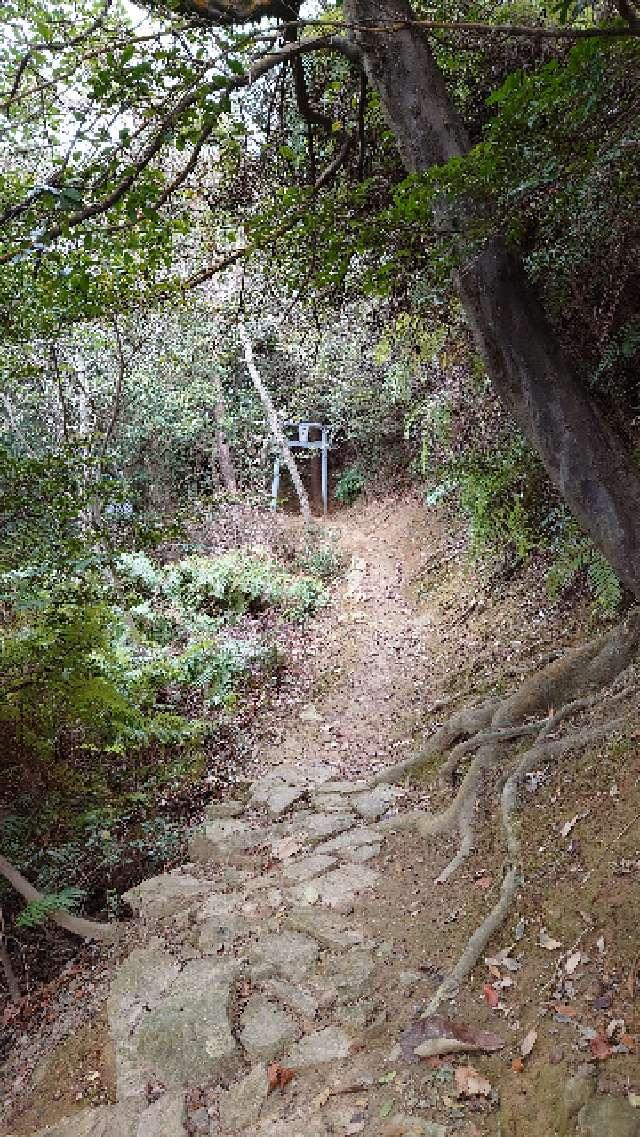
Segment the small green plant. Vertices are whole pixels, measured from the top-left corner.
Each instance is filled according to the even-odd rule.
[[[46,894],[39,899],[31,902],[24,908],[17,918],[16,922],[19,927],[30,928],[43,924],[54,911],[74,912],[86,895],[85,890],[75,887],[66,887],[59,892]]]
[[[530,449],[521,437],[517,436],[503,448],[496,447],[490,451],[474,451],[449,465],[448,472],[457,489],[461,508],[469,518],[471,529],[471,555],[475,557],[512,550],[519,559],[526,560],[533,550],[540,547],[542,538],[540,513],[544,500],[540,493],[541,470]]]
[[[551,597],[555,598],[561,590],[569,586],[580,574],[584,574],[596,607],[610,615],[615,614],[620,606],[622,598],[622,590],[620,582],[610,565],[574,520],[563,512],[558,521],[554,547],[555,556],[547,575],[547,586]]]
[[[340,476],[337,481],[335,489],[335,497],[337,501],[344,505],[350,505],[358,498],[365,488],[366,482],[365,476],[361,469],[358,465],[352,465],[345,470]]]

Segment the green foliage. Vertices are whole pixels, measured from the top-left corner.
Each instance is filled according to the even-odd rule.
[[[328,583],[340,574],[344,566],[344,557],[330,542],[323,538],[313,536],[308,538],[307,542],[303,551],[296,559],[296,563],[303,572],[324,582]]]
[[[551,596],[554,597],[581,576],[585,577],[590,592],[597,607],[609,615],[614,615],[619,609],[622,599],[622,590],[620,582],[611,567],[602,555],[594,547],[592,542],[569,515],[562,513],[559,518],[553,546],[554,558],[547,576],[547,584]]]
[[[510,551],[524,561],[540,544],[539,518],[534,513],[541,505],[540,492],[541,473],[539,465],[521,436],[517,436],[504,446],[485,451],[475,450],[451,463],[449,469],[450,481],[456,486],[461,507],[469,519],[471,530],[471,552],[473,556]]]
[[[56,911],[73,912],[86,895],[85,890],[74,887],[67,887],[56,893],[44,894],[39,900],[30,902],[21,912],[17,918],[16,923],[20,928],[31,928],[43,924],[52,913]]]
[[[350,466],[341,474],[336,483],[335,490],[335,497],[342,505],[350,505],[358,498],[363,491],[366,485],[366,478],[360,466],[356,465]]]
[[[270,558],[257,558],[236,552],[228,552],[216,558],[191,557],[181,562],[168,571],[164,588],[166,595],[188,610],[215,616],[222,614],[239,616],[249,612],[256,613],[270,607],[278,608],[295,618],[301,618],[325,601],[321,583],[311,577],[295,577],[285,572]]]

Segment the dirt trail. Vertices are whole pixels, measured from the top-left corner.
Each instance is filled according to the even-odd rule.
[[[255,743],[251,782],[232,800],[214,804],[190,844],[191,863],[145,882],[128,897],[142,920],[136,946],[124,953],[111,988],[107,1014],[85,1044],[103,1103],[41,1132],[49,1137],[527,1137],[640,1137],[640,1114],[626,1098],[640,1092],[635,1054],[637,942],[633,913],[640,897],[637,880],[640,759],[637,746],[624,742],[584,755],[571,772],[539,770],[522,830],[529,880],[491,951],[509,953],[514,968],[481,963],[442,1013],[498,1035],[503,1043],[496,1053],[420,1061],[413,1052],[420,1012],[499,892],[505,857],[491,824],[484,826],[475,856],[442,888],[433,883],[455,848],[455,836],[428,841],[393,829],[393,817],[417,806],[438,809],[445,791],[435,772],[411,786],[367,793],[366,775],[411,754],[420,738],[471,693],[505,689],[584,631],[584,612],[550,607],[536,574],[488,586],[466,567],[463,545],[416,500],[372,502],[326,523],[350,561],[330,606],[294,644],[297,656]],[[24,1137],[68,1113],[72,1094],[64,1093],[65,1107],[28,1105],[9,1132]],[[64,1079],[73,1087],[73,1048],[64,1065],[53,1058],[38,1075],[43,1097]],[[618,1050],[599,1065],[592,1061],[589,1041],[611,1023]],[[537,1032],[531,1055],[520,1061],[520,1045],[532,1029]],[[562,947],[540,947],[541,929],[548,929]],[[483,993],[490,980],[499,1005],[493,1010]]]
[[[312,701],[281,722],[275,741],[263,755],[265,761],[321,759],[338,763],[346,776],[358,777],[398,759],[410,746],[418,710],[426,704],[438,668],[436,610],[428,604],[416,605],[412,587],[424,565],[445,542],[437,520],[428,516],[419,502],[409,498],[400,509],[396,498],[340,515],[326,525],[349,565],[338,586],[331,610],[309,635],[313,642]]]

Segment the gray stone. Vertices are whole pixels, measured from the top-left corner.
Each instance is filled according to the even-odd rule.
[[[356,1002],[350,1002],[339,1005],[332,1014],[337,1018],[341,1025],[352,1031],[360,1031],[364,1029],[372,1017],[376,1009],[373,1000],[369,999],[363,999]]]
[[[347,864],[313,880],[313,885],[321,902],[333,908],[339,908],[352,902],[359,893],[373,886],[379,875],[377,871],[362,865],[354,864]],[[304,898],[300,892],[300,899]],[[303,889],[304,885],[297,888]]]
[[[282,978],[277,979],[270,979],[265,985],[265,990],[269,997],[275,999],[287,1007],[310,1020],[315,1018],[318,1008],[318,1001],[311,992],[300,986],[289,982]]]
[[[349,928],[344,921],[332,913],[317,907],[302,906],[294,909],[285,917],[283,922],[284,926],[311,936],[320,944],[325,947],[346,949],[362,942],[363,934],[356,929]]]
[[[326,793],[335,793],[347,795],[351,794],[360,793],[369,789],[369,783],[365,780],[356,780],[352,781],[346,780],[337,780],[324,783],[321,790]]]
[[[574,1133],[577,1115],[584,1105],[594,1096],[596,1087],[595,1072],[593,1066],[585,1064],[577,1069],[567,1080],[564,1087],[561,1103],[559,1105],[559,1126],[561,1137],[566,1137],[570,1134]]]
[[[231,818],[241,816],[244,812],[246,808],[246,801],[238,799],[228,799],[224,801],[212,803],[208,805],[205,812],[208,819]]]
[[[628,1100],[611,1096],[593,1097],[580,1109],[577,1119],[577,1137],[640,1137],[640,1111],[632,1107]]]
[[[204,952],[212,952],[217,951],[226,945],[230,945],[237,939],[246,933],[250,926],[247,920],[237,914],[232,913],[227,915],[214,916],[202,921],[198,939],[198,947]]]
[[[180,963],[166,951],[159,947],[135,948],[118,970],[112,982],[107,1004],[107,1012],[110,1032],[114,1043],[118,1099],[142,1092],[145,1080],[136,1051],[135,1040],[136,1032],[144,1016],[159,1006],[180,972]]]
[[[190,1137],[212,1137],[212,1122],[208,1110],[203,1105],[190,1111],[188,1119],[188,1125]]]
[[[150,921],[170,916],[180,910],[191,906],[203,896],[211,886],[206,882],[185,874],[173,874],[169,873],[146,879],[123,894],[123,898],[137,914]]]
[[[235,1133],[246,1128],[253,1128],[259,1117],[262,1108],[267,1097],[268,1085],[265,1071],[263,1066],[255,1066],[248,1075],[232,1086],[229,1091],[221,1093],[219,1106],[220,1120],[223,1131]]]
[[[115,1105],[86,1109],[49,1127],[38,1130],[34,1137],[137,1137],[139,1111],[139,1105],[134,1102],[123,1102]]]
[[[269,781],[265,782],[255,783],[249,803],[250,807],[265,807],[272,816],[279,816],[287,811],[293,803],[302,798],[307,792],[306,786],[292,786],[287,784]]]
[[[297,1069],[318,1065],[347,1057],[350,1050],[350,1041],[346,1033],[338,1027],[327,1027],[305,1036],[290,1050],[285,1060],[285,1065]]]
[[[393,1115],[380,1129],[380,1137],[447,1137],[449,1130],[447,1126],[427,1120],[421,1117],[402,1113]]]
[[[333,961],[327,975],[330,982],[340,990],[345,988],[354,995],[362,990],[374,969],[374,961],[370,951],[356,947],[348,951]]]
[[[367,844],[360,845],[355,848],[347,848],[342,851],[343,858],[354,863],[364,863],[379,855],[381,850],[380,844]]]
[[[350,850],[366,844],[376,844],[379,840],[381,835],[380,828],[366,827],[352,829],[328,840],[316,846],[315,852],[325,854],[344,854],[345,850]]]
[[[385,814],[399,796],[403,796],[404,792],[396,787],[385,785],[380,785],[369,791],[362,794],[354,795],[351,799],[351,805],[366,820],[377,820]]]
[[[349,804],[347,799],[342,795],[334,793],[318,793],[313,796],[312,800],[313,808],[320,812],[339,812],[343,813],[349,810]]]
[[[235,969],[204,959],[190,961],[172,984],[159,1006],[142,1017],[139,1028],[132,1037],[132,1043],[142,1064],[150,1068],[154,1076],[168,1086],[182,1085],[191,1082],[205,1081],[234,1069],[236,1048],[228,1020],[228,1005],[231,977]]]
[[[296,861],[285,862],[283,866],[283,874],[290,882],[303,882],[321,874],[336,864],[336,858],[325,854],[315,854]]]
[[[141,1116],[135,1137],[186,1137],[187,1133],[185,1122],[185,1109],[184,1096],[182,1092],[165,1093],[155,1102],[148,1106]]]
[[[242,820],[221,818],[207,821],[202,828],[193,834],[189,842],[189,853],[192,860],[202,863],[218,860],[223,860],[232,855],[241,852],[259,843],[260,834]]]
[[[285,978],[300,979],[306,974],[316,961],[319,953],[318,943],[308,936],[296,931],[284,931],[286,932],[268,934],[262,937],[253,945],[249,947],[249,961],[262,965],[267,964],[282,974]]]
[[[269,1002],[258,996],[254,996],[248,1003],[241,1017],[242,1027],[240,1033],[240,1040],[244,1049],[253,1057],[268,1061],[281,1055],[285,1048],[294,1041],[298,1033],[295,1021],[276,1004]]]
[[[320,841],[333,836],[351,828],[357,820],[353,814],[298,812],[292,816],[289,826],[289,832],[293,835],[303,834],[308,841]]]

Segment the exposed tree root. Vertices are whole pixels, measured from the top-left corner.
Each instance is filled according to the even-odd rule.
[[[61,927],[73,934],[82,938],[102,942],[113,942],[120,938],[124,929],[124,925],[115,923],[102,923],[75,916],[60,909],[55,909],[47,913],[48,918]],[[0,855],[0,873],[28,903],[43,901],[43,894],[36,889],[7,859]]]
[[[460,787],[449,806],[437,815],[418,810],[383,822],[383,827],[392,830],[412,827],[422,836],[432,837],[459,829],[460,847],[436,880],[439,885],[447,881],[471,853],[475,843],[473,819],[483,792],[486,772],[499,765],[500,816],[508,858],[499,899],[469,939],[458,960],[429,1003],[425,1015],[435,1014],[442,1001],[453,996],[461,983],[476,964],[491,937],[504,922],[522,880],[519,824],[516,818],[520,788],[526,776],[535,766],[561,758],[566,752],[580,750],[626,727],[635,705],[600,723],[570,730],[559,738],[551,737],[562,724],[600,706],[612,709],[632,699],[638,693],[632,662],[640,649],[640,609],[634,609],[621,624],[592,642],[568,653],[525,681],[515,693],[502,700],[490,699],[478,706],[455,713],[415,757],[377,775],[376,784],[398,780],[439,756],[447,755],[440,772],[451,778],[465,757],[473,755]],[[527,736],[534,738],[509,771],[515,744]]]

